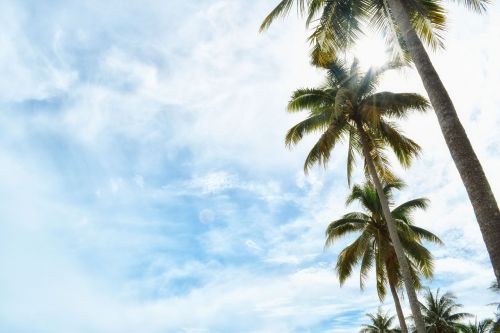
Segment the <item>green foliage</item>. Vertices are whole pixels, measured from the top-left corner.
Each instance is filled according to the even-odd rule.
[[[497,307],[497,311],[495,314],[496,318],[494,320],[493,325],[492,323],[491,333],[500,333],[500,302],[496,302],[489,305],[494,305]],[[496,281],[494,282],[493,282],[490,288],[491,290],[495,292],[500,293],[500,286]]]
[[[402,332],[398,329],[392,328],[394,320],[394,316],[391,316],[387,313],[382,313],[379,308],[378,311],[375,315],[371,314],[366,314],[370,320],[370,324],[362,325],[362,330],[361,328],[360,333],[397,333]]]
[[[392,63],[378,69],[372,69],[365,73],[361,72],[355,60],[349,69],[342,61],[334,61],[328,65],[325,83],[321,86],[316,88],[304,88],[294,91],[288,104],[288,112],[308,111],[308,117],[288,130],[284,141],[289,148],[295,145],[307,134],[319,133],[320,137],[309,153],[304,164],[305,173],[316,163],[326,166],[330,158],[333,149],[339,142],[348,142],[347,173],[349,185],[357,155],[364,156],[360,136],[360,126],[369,137],[369,151],[381,179],[390,182],[396,180],[390,169],[388,158],[386,154],[387,149],[392,150],[402,165],[408,167],[412,159],[419,154],[420,148],[415,142],[403,135],[393,120],[406,117],[413,110],[423,112],[429,108],[429,104],[425,98],[417,94],[403,93],[376,92],[377,84],[384,72],[399,65]],[[366,162],[364,171],[368,174]]]
[[[475,323],[469,323],[468,325],[464,325],[461,330],[462,333],[491,333],[495,332],[494,329],[494,321],[491,319],[485,319],[479,322],[477,322],[477,317]]]
[[[351,275],[355,266],[360,265],[360,287],[363,288],[369,272],[374,266],[376,271],[377,291],[381,300],[386,294],[387,283],[392,283],[397,289],[401,284],[401,275],[395,251],[392,245],[386,223],[383,217],[382,207],[375,188],[370,182],[360,185],[354,185],[346,201],[346,206],[356,202],[363,208],[363,212],[353,212],[346,214],[340,219],[331,222],[326,231],[326,247],[331,246],[337,239],[352,233],[359,235],[353,242],[340,252],[335,269],[342,285]],[[431,253],[420,243],[425,240],[440,244],[441,240],[431,232],[413,225],[411,215],[415,209],[425,209],[428,205],[428,200],[424,198],[418,198],[404,203],[394,208],[392,212],[405,254],[410,264],[410,268],[415,278],[415,288],[421,288],[420,276],[431,277],[433,269],[433,261]],[[403,188],[404,184],[400,181],[384,185],[384,191],[389,201],[392,202],[393,190]]]
[[[363,33],[362,29],[365,23],[370,27],[382,33],[385,37],[386,43],[394,58],[403,61],[409,61],[410,57],[405,43],[386,0],[282,0],[263,21],[259,31],[267,29],[276,18],[287,16],[295,2],[298,14],[306,16],[306,26],[312,28],[312,32],[309,38],[312,48],[311,52],[313,65],[324,66],[333,60],[339,52],[349,49]],[[443,48],[443,38],[442,34],[446,29],[446,18],[442,0],[413,0],[404,2],[412,24],[417,34],[423,42],[433,49]],[[469,9],[480,13],[484,12],[490,0],[456,0],[456,2],[463,4]]]
[[[456,298],[452,293],[448,292],[441,295],[439,288],[434,295],[428,288],[424,296],[424,302],[420,303],[426,327],[428,333],[453,333],[460,332],[467,328],[465,325],[460,322],[465,318],[473,316],[471,314],[462,312],[456,312],[463,306],[455,302]]]

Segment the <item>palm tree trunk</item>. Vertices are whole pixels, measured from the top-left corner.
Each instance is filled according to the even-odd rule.
[[[499,208],[486,176],[455,110],[454,106],[427,53],[410,22],[408,13],[401,0],[387,0],[390,9],[406,43],[438,119],[444,137],[472,204],[494,271],[497,281],[500,285],[500,240],[500,213]]]
[[[415,290],[413,280],[410,272],[409,265],[401,244],[394,221],[391,214],[387,199],[383,191],[383,188],[375,168],[371,155],[367,135],[362,126],[361,122],[357,121],[356,125],[360,135],[364,156],[373,182],[377,191],[387,225],[390,237],[401,269],[402,277],[404,283],[411,309],[416,328],[418,333],[426,333],[425,327]]]
[[[408,333],[408,329],[405,321],[404,314],[402,310],[398,295],[395,287],[393,283],[389,280],[389,284],[392,296],[393,296],[394,301],[396,309],[397,316],[400,324],[400,328],[402,333]]]

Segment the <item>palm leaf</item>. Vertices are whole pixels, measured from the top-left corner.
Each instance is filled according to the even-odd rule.
[[[435,50],[444,48],[444,41],[441,33],[446,29],[445,24],[445,10],[439,3],[433,0],[414,0],[414,10],[411,16],[411,22],[415,31],[421,40],[431,48]]]
[[[340,252],[337,262],[336,266],[336,270],[341,286],[345,281],[352,273],[353,268],[360,260],[365,251],[367,246],[369,246],[369,242],[370,236],[368,232],[364,231],[356,240]]]
[[[305,161],[304,166],[304,172],[307,174],[310,168],[317,163],[322,164],[325,168],[329,160],[331,152],[334,146],[338,141],[345,133],[346,129],[346,121],[341,120],[331,123],[327,130],[322,134],[320,138],[310,151]]]
[[[455,2],[456,2],[463,5],[468,9],[474,11],[478,13],[485,13],[487,6],[492,2],[488,0],[455,0]]]
[[[344,217],[340,219],[332,222],[331,222],[327,228],[325,233],[327,238],[325,243],[325,247],[331,246],[336,239],[346,235],[346,234],[363,230],[368,222],[364,219]]]
[[[366,247],[366,248],[361,261],[360,270],[360,289],[364,289],[365,282],[371,269],[373,265],[374,257],[374,251],[372,246],[371,246]]]
[[[318,23],[315,28],[309,39],[310,43],[315,46],[316,50],[312,55],[320,55],[323,53],[331,54],[334,59],[337,53],[348,48],[358,39],[361,33],[361,22],[366,15],[367,11],[365,2],[361,1],[344,0],[342,1],[325,1],[322,13],[318,19]],[[313,62],[323,66],[328,65],[315,58]]]
[[[411,229],[412,234],[420,240],[424,240],[432,242],[439,245],[443,245],[444,244],[442,240],[436,235],[429,231],[419,227],[412,225],[408,227]]]
[[[319,108],[327,106],[332,103],[335,99],[335,91],[320,89],[302,88],[304,89],[298,89],[293,92],[291,99],[288,104],[287,108],[288,112],[295,112],[315,108]]]
[[[287,16],[291,9],[295,1],[297,1],[297,5],[299,14],[303,13],[305,9],[305,0],[282,0],[266,17],[262,23],[259,30],[261,32],[265,30],[279,17],[283,17]]]
[[[388,50],[391,54],[391,59],[397,61],[408,64],[412,61],[411,56],[404,40],[392,14],[385,0],[372,0],[370,3],[370,11],[369,26],[373,28],[376,31],[381,33],[385,40]]]
[[[326,69],[327,67],[327,75],[328,85],[332,87],[338,87],[345,86],[349,85],[350,81],[354,79],[350,74],[350,72],[347,67],[345,62],[339,59],[335,59],[327,64]]]
[[[307,134],[320,131],[323,132],[328,126],[330,115],[327,113],[322,113],[317,115],[312,115],[306,119],[300,122],[288,130],[288,131],[285,137],[285,143],[287,147],[292,147],[290,146],[295,145],[300,141],[301,141],[304,135]]]
[[[361,143],[360,142],[359,137],[356,132],[354,128],[350,127],[349,130],[348,152],[347,155],[347,174],[348,186],[351,186],[351,181],[353,169],[355,165],[355,154],[354,156],[355,151],[359,151]]]
[[[399,118],[404,118],[408,116],[410,110],[414,110],[424,112],[429,109],[430,105],[427,99],[419,94],[411,93],[402,93],[380,92],[367,97],[361,102],[362,108],[369,108],[367,109],[375,108],[383,116]]]
[[[313,20],[321,10],[327,0],[309,0],[308,15],[306,21],[306,26],[308,27]]]
[[[392,149],[399,161],[402,166],[408,168],[410,165],[413,158],[418,156],[421,149],[419,145],[412,140],[402,134],[394,123],[392,123],[385,121],[381,121],[379,128],[379,135]]]
[[[391,213],[394,218],[397,219],[405,221],[407,219],[408,215],[412,213],[415,209],[420,209],[424,210],[428,208],[429,204],[429,200],[426,198],[418,198],[406,202],[400,205],[393,209]]]

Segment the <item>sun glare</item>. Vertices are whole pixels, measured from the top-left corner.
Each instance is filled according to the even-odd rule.
[[[389,55],[386,50],[386,46],[383,39],[379,35],[372,33],[373,34],[368,34],[358,41],[357,45],[354,50],[354,54],[358,59],[361,67],[365,69],[372,67],[379,67],[385,64],[389,59]]]

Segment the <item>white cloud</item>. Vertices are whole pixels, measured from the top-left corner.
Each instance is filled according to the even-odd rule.
[[[364,294],[359,292],[356,275],[340,290],[332,268],[336,255],[347,239],[323,253],[324,230],[328,222],[346,212],[345,150],[338,149],[327,171],[315,168],[307,178],[300,170],[312,137],[291,152],[285,151],[282,138],[287,128],[302,116],[285,114],[285,105],[293,88],[318,84],[322,74],[309,66],[303,24],[292,17],[273,26],[265,35],[256,33],[261,19],[271,6],[270,2],[214,1],[193,4],[90,2],[84,5],[56,3],[46,19],[54,23],[41,28],[24,4],[1,3],[0,99],[8,107],[1,115],[1,223],[0,261],[5,269],[0,281],[8,289],[0,301],[0,326],[8,331],[97,332],[294,332],[327,322],[319,331],[352,332],[362,320],[357,313],[376,310],[377,298],[370,281]],[[404,174],[409,186],[397,201],[428,195],[433,202],[428,212],[416,214],[416,222],[442,236],[447,246],[436,249],[436,284],[454,291],[467,310],[486,316],[492,309],[484,306],[494,297],[483,289],[493,280],[477,225],[433,115],[411,117],[403,127],[424,149],[422,159]],[[454,14],[468,25],[453,25],[448,38],[448,52],[434,57],[497,194],[500,187],[497,131],[499,122],[496,69],[499,43],[491,42],[498,34],[498,8],[493,7],[490,16],[476,17],[454,10]],[[423,91],[413,71],[402,80],[392,73],[383,85],[386,89]],[[16,108],[19,101],[62,98],[67,104],[46,112]],[[30,24],[46,33],[39,36],[25,31]],[[184,10],[180,16],[175,10],[176,4]],[[107,45],[97,45],[101,36]]]
[[[191,186],[196,190],[200,190],[204,193],[216,193],[225,190],[233,188],[238,180],[234,175],[221,171],[217,172],[214,172],[201,176],[194,177],[191,182]]]

